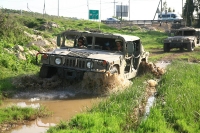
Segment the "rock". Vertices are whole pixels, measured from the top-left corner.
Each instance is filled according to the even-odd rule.
[[[156,81],[152,79],[148,80],[147,82],[149,86],[150,87],[154,87],[158,85],[157,81]]]
[[[24,52],[24,48],[20,45],[15,45],[14,47],[17,51]]]
[[[34,56],[39,52],[35,50],[31,50],[27,52],[29,54],[33,56]]]
[[[19,58],[18,59],[22,60],[26,60],[26,57],[24,53],[19,52],[15,55]]]
[[[46,48],[45,50],[44,48],[40,46],[39,48],[40,48],[39,52],[44,53],[42,52],[46,52]]]

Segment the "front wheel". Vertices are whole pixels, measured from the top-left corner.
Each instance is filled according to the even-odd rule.
[[[187,44],[187,51],[189,52],[194,51],[194,42],[192,43]]]
[[[47,78],[49,74],[49,67],[42,65],[41,69],[40,67],[39,77],[43,78]]]
[[[44,65],[42,65],[41,69],[40,67],[39,77],[44,78],[50,78],[57,73],[57,69],[55,68]]]
[[[168,43],[164,43],[164,49],[163,47],[164,51],[165,52],[169,52],[170,50],[169,44]]]
[[[111,74],[116,74],[114,73],[118,74],[118,70],[116,66],[113,66],[110,71]]]

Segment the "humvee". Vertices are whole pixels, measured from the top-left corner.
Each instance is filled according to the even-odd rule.
[[[171,31],[171,34],[172,36],[165,39],[164,40],[164,47],[163,45],[164,52],[168,52],[171,50],[169,49],[175,48],[179,48],[182,52],[182,50],[187,49],[187,51],[193,51],[195,47],[196,47],[200,45],[199,40],[199,36],[200,36],[199,32],[200,30],[196,28],[188,27],[183,27],[185,28],[176,29]]]
[[[140,62],[143,61],[147,62],[148,60],[149,52],[145,51],[142,45],[139,37],[135,36],[116,34],[103,33],[91,32],[84,32],[69,30],[57,35],[57,48],[50,52],[42,53],[38,53],[37,57],[38,59],[38,55],[41,55],[41,61],[42,65],[40,69],[39,76],[42,78],[47,78],[51,77],[56,74],[60,77],[65,79],[72,80],[81,80],[86,72],[105,73],[109,73],[113,74],[116,73],[120,75],[125,79],[130,79],[136,76],[137,74]],[[122,47],[123,47],[122,51],[117,51],[114,49],[115,45],[115,40],[119,38],[122,42]],[[80,48],[77,46],[78,42],[78,38],[84,38],[84,42],[85,48]],[[107,49],[108,45],[111,48]]]

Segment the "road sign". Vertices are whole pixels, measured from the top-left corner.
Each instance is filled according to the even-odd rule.
[[[99,10],[89,10],[89,19],[99,19]]]

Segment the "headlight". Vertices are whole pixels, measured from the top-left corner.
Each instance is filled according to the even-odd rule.
[[[55,64],[60,65],[61,63],[61,58],[56,58],[55,60]]]
[[[180,41],[183,42],[183,40]]]
[[[93,69],[93,62],[87,62],[87,68],[91,69],[92,67]]]
[[[168,41],[171,42],[171,40]]]

